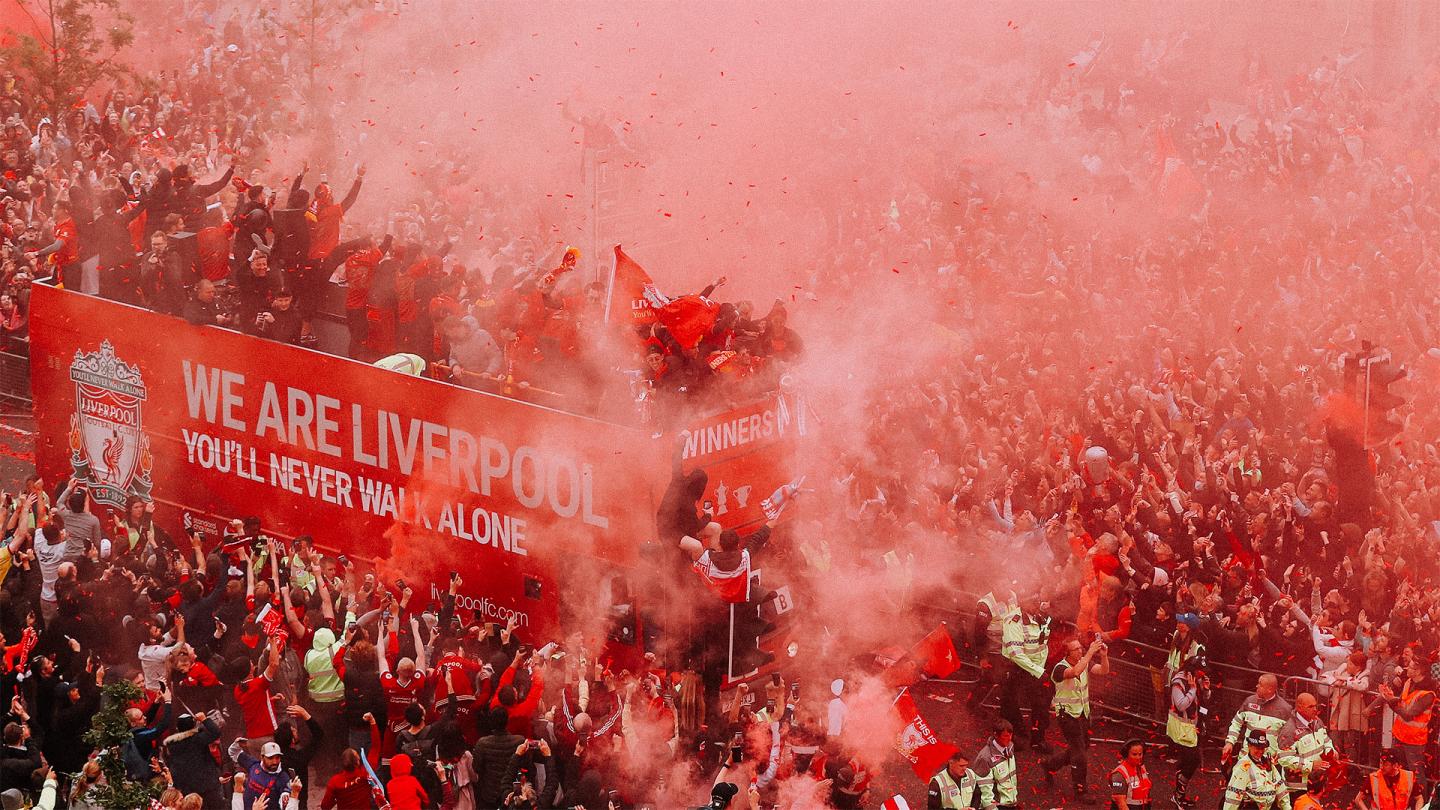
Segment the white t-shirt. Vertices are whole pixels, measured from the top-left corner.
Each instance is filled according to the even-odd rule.
[[[42,577],[41,600],[52,602],[56,601],[55,585],[58,580],[58,570],[64,559],[66,544],[63,540],[52,544],[48,542],[44,531],[36,531],[34,538],[34,546],[37,562],[40,568]]]
[[[830,701],[828,708],[827,737],[837,737],[842,733],[845,719],[848,709],[844,702],[838,696]]]
[[[147,689],[158,690],[163,686],[167,658],[176,645],[154,644],[141,644],[138,649],[138,657],[140,661]]]

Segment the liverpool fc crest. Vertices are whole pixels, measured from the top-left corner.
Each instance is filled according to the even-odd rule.
[[[150,473],[153,461],[142,427],[142,407],[146,399],[146,389],[137,366],[126,363],[116,357],[112,344],[104,340],[98,352],[86,353],[77,350],[70,368],[70,378],[75,383],[77,411],[71,418],[70,444],[72,469],[77,477],[89,482],[91,495],[97,502],[122,508],[128,496],[135,495],[148,502],[152,486]]]

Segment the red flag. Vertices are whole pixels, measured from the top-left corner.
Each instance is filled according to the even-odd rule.
[[[203,278],[214,281],[226,278],[230,273],[230,237],[234,226],[227,222],[222,226],[213,226],[202,229],[196,234],[196,241],[200,273]],[[242,257],[248,263],[248,256]]]
[[[142,253],[150,249],[145,239],[148,219],[148,211],[143,211],[127,225],[127,229],[137,253]],[[121,210],[127,212],[133,209],[131,204]]]
[[[657,318],[656,307],[666,303],[655,289],[652,279],[640,265],[624,253],[620,245],[614,247],[616,263],[610,303],[611,319],[616,322],[634,326],[652,324]]]
[[[689,295],[672,300],[661,308],[658,313],[658,318],[680,345],[687,349],[694,348],[712,328],[718,316],[719,306],[700,295]]]
[[[269,603],[265,603],[256,615],[256,621],[260,626],[266,638],[275,637],[283,628],[285,623],[284,616]]]
[[[912,653],[918,661],[923,672],[933,677],[942,678],[955,672],[960,667],[960,660],[952,639],[945,624],[942,623],[918,643]]]
[[[897,698],[894,705],[904,725],[896,738],[895,748],[910,764],[913,770],[920,779],[927,780],[934,776],[958,750],[955,746],[940,741],[934,731],[921,715],[907,689],[902,691]]]
[[[920,681],[923,675],[934,677],[944,677],[956,671],[960,665],[958,653],[949,635],[946,625],[942,623],[886,669],[882,674],[882,680],[889,686],[897,688],[908,687]]]

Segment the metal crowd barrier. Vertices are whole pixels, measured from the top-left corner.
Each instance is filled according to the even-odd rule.
[[[28,341],[11,338],[0,343],[0,404],[6,410],[22,410],[28,414],[32,409],[33,403],[30,384],[30,363],[28,353]]]
[[[1168,711],[1168,686],[1165,670],[1169,650],[1127,639],[1110,644],[1110,675],[1091,679],[1091,703],[1097,711],[1129,724],[1149,727],[1163,733]],[[1254,693],[1260,675],[1273,674],[1280,680],[1280,694],[1292,704],[1300,693],[1309,692],[1320,701],[1322,719],[1329,720],[1331,687],[1320,680],[1300,675],[1289,676],[1210,660],[1206,670],[1211,682],[1208,716],[1202,721],[1201,732],[1208,747],[1221,745],[1233,718],[1245,700]],[[951,624],[963,630],[960,647],[969,648],[969,629],[973,624],[978,597],[956,594],[955,607],[930,605],[923,606],[925,612],[951,613]],[[1370,744],[1366,761],[1353,763],[1365,770],[1372,770],[1378,757],[1378,746]]]

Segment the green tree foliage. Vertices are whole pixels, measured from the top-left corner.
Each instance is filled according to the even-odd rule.
[[[91,730],[85,734],[85,742],[100,751],[99,761],[104,777],[103,782],[90,790],[87,796],[89,801],[108,810],[131,810],[148,807],[151,800],[159,796],[162,786],[156,783],[136,782],[128,779],[122,755],[123,748],[132,736],[130,725],[125,717],[126,706],[142,697],[141,689],[130,681],[121,681],[104,686],[101,709],[93,716]]]
[[[133,17],[120,10],[120,0],[8,0],[19,3],[37,19],[48,18],[49,35],[17,34],[15,43],[0,49],[0,61],[16,73],[33,93],[42,107],[54,118],[82,98],[88,89],[104,79],[117,80],[129,71],[117,60],[118,54],[134,41]]]

